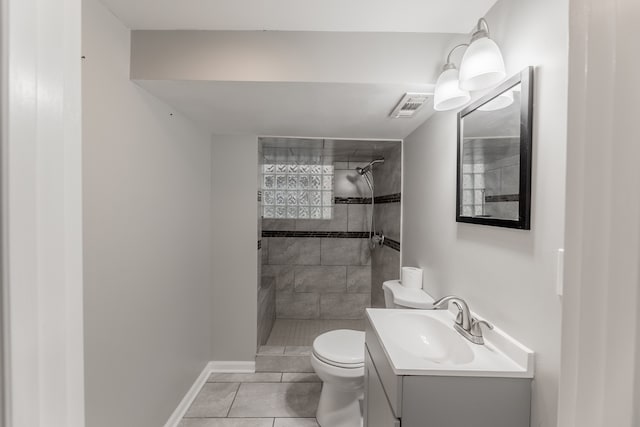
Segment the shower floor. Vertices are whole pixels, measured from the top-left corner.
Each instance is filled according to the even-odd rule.
[[[266,344],[268,346],[311,346],[315,338],[319,335],[328,331],[338,329],[350,329],[364,331],[365,323],[365,319],[351,320],[305,320],[283,319],[276,319],[273,327]]]

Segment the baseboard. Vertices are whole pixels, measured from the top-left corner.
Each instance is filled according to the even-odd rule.
[[[164,426],[165,427],[177,427],[180,422],[211,374],[212,373],[251,373],[255,372],[255,362],[251,361],[209,361],[191,387],[187,392]]]
[[[255,361],[214,361],[210,363],[212,371],[210,372],[223,373],[255,373]]]

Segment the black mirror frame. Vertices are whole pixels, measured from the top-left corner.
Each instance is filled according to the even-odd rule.
[[[457,122],[457,167],[456,222],[469,223],[526,230],[530,230],[531,204],[532,156],[533,95],[534,68],[530,66],[502,83],[485,95],[472,103],[458,113]],[[502,93],[521,83],[520,134],[520,171],[519,194],[519,220],[514,220],[480,217],[461,216],[462,178],[462,145],[463,145],[461,124],[464,117]]]

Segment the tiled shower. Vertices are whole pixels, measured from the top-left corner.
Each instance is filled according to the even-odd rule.
[[[382,281],[398,278],[400,262],[401,141],[379,141],[273,138],[260,138],[260,181],[258,185],[259,216],[258,225],[259,234],[258,249],[260,276],[258,292],[258,346],[266,344],[273,329],[280,343],[287,338],[286,328],[309,331],[316,334],[325,329],[346,328],[359,329],[367,307],[383,307]],[[384,244],[372,249],[368,240],[371,209],[371,192],[362,176],[355,169],[381,157],[386,162],[374,166],[375,204],[374,213],[377,230],[385,234]]]

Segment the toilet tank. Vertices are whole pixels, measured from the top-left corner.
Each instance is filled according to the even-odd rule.
[[[399,280],[390,280],[383,283],[383,288],[386,308],[402,308],[407,309],[411,308],[416,309],[433,309],[433,305],[434,299],[422,289],[407,288],[402,285]]]

